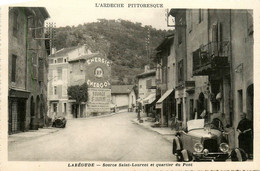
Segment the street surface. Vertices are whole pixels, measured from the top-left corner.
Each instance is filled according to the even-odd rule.
[[[172,144],[166,140],[159,134],[144,128],[132,122],[131,120],[136,118],[136,113],[121,113],[110,116],[97,118],[77,119],[68,120],[66,128],[47,135],[26,141],[17,142],[13,143],[9,143],[9,161],[15,161],[168,161],[172,162],[176,160],[172,153]]]

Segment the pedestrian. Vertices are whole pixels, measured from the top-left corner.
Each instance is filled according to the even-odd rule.
[[[237,130],[239,134],[238,138],[239,142],[239,148],[243,149],[248,155],[250,159],[251,157],[252,159],[253,149],[253,126],[252,121],[251,121],[248,119],[246,117],[247,114],[245,113],[241,113],[241,120],[238,125],[237,128]]]

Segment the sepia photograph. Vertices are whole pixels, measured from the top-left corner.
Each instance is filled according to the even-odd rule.
[[[62,5],[47,3],[25,3],[6,5],[7,42],[6,57],[0,56],[6,60],[7,70],[1,69],[1,75],[7,75],[4,81],[2,76],[1,83],[5,82],[8,90],[6,112],[0,112],[5,115],[6,129],[1,129],[1,134],[5,131],[7,144],[7,163],[42,162],[46,165],[51,162],[64,163],[64,168],[109,169],[176,170],[189,169],[202,164],[213,169],[209,162],[215,162],[217,166],[230,166],[234,165],[233,169],[239,169],[239,163],[256,169],[256,163],[259,156],[259,143],[256,138],[259,133],[256,123],[259,119],[255,114],[254,104],[255,60],[255,39],[256,18],[260,17],[255,8],[212,7],[181,7],[161,1],[120,2],[106,1],[102,2],[64,1]]]

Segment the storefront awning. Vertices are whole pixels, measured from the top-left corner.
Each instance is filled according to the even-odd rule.
[[[161,108],[162,106],[162,102],[172,93],[173,89],[169,89],[171,90],[167,90],[156,103],[156,108]]]
[[[153,94],[148,95],[147,97],[142,100],[143,101],[143,105],[150,104],[154,101],[156,96],[154,92]]]

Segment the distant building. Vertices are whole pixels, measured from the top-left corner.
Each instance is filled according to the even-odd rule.
[[[116,108],[120,110],[123,109],[128,109],[132,111],[136,105],[136,94],[134,89],[134,85],[112,85],[111,88],[111,98],[112,104],[116,105]]]
[[[143,73],[137,75],[136,77],[138,80],[138,97],[137,101],[142,103],[144,109],[148,116],[148,113],[153,111],[154,109],[155,111],[155,104],[151,104],[155,101],[156,97],[156,70],[150,69],[149,65],[146,65]]]
[[[100,113],[109,112],[110,97],[111,95],[110,84],[111,62],[98,53],[92,53],[86,45],[81,45],[73,47],[65,48],[53,53],[49,58],[50,67],[49,72],[49,80],[48,84],[49,90],[48,98],[49,110],[49,116],[53,118],[53,115],[60,115],[77,118],[80,117],[85,117],[93,113]],[[81,85],[87,83],[88,87],[89,97],[89,103],[83,103],[78,106],[75,102],[75,100],[68,97],[67,90],[69,86]],[[102,93],[95,93],[100,92]]]
[[[11,7],[9,10],[9,48],[8,50],[9,54],[8,61],[9,59],[8,84],[9,89],[8,100],[8,133],[11,134],[32,129],[37,129],[44,126],[46,124],[47,104],[47,76],[48,68],[47,53],[49,50],[46,45],[48,44],[48,40],[45,41],[44,23],[46,19],[50,17],[46,9],[38,7]]]
[[[161,124],[164,125],[170,125],[172,121],[176,114],[175,88],[176,86],[176,56],[175,52],[174,39],[175,39],[174,34],[173,34],[166,36],[159,46],[156,48],[157,54],[156,56],[157,60],[156,81],[156,96],[157,94],[156,108],[160,114],[161,116]]]

